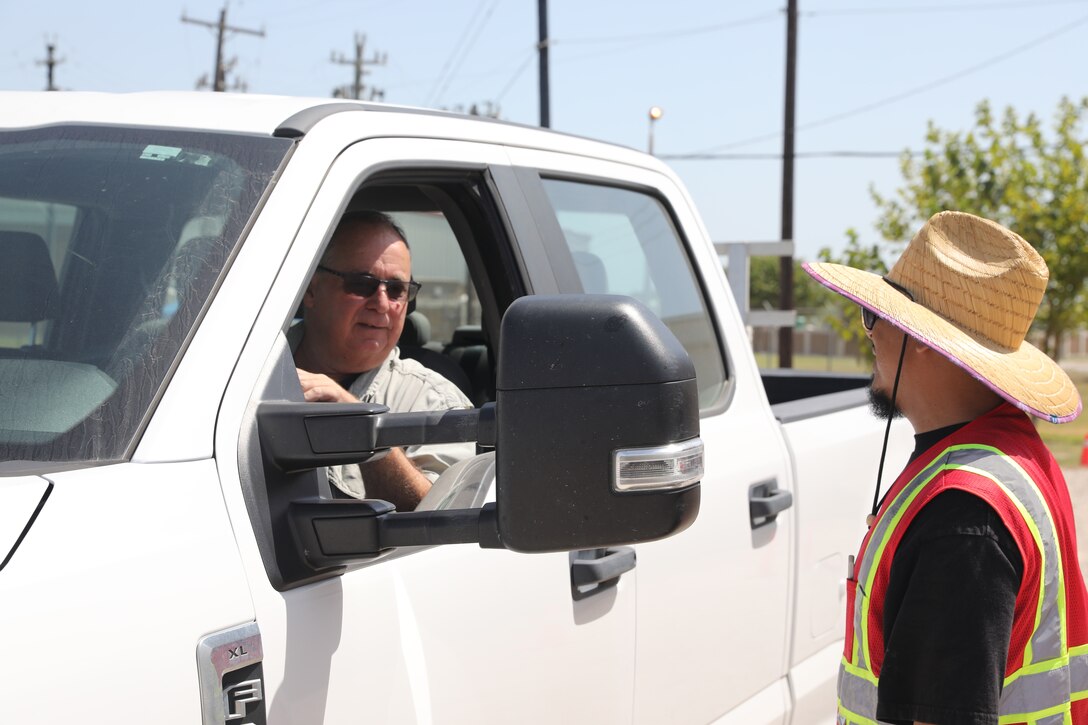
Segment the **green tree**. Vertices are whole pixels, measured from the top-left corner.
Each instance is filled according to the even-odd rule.
[[[1011,106],[997,119],[985,100],[976,107],[974,128],[965,132],[941,131],[930,121],[925,139],[926,147],[919,159],[905,152],[900,162],[905,184],[890,198],[870,190],[881,213],[876,226],[886,240],[905,243],[929,216],[941,210],[960,210],[990,218],[1017,232],[1041,254],[1051,271],[1047,292],[1036,319],[1036,328],[1043,333],[1042,348],[1056,359],[1065,333],[1084,323],[1088,256],[1083,250],[1088,239],[1088,166],[1085,159],[1085,140],[1081,125],[1088,98],[1075,103],[1065,97],[1059,104],[1050,135],[1033,113],[1021,119]]]
[[[780,257],[754,256],[749,259],[749,305],[751,309],[778,309],[780,302]],[[800,314],[821,308],[825,302],[822,288],[803,271],[800,261],[795,260],[793,273],[794,285],[794,306]]]
[[[861,356],[871,361],[873,355],[871,345],[867,344],[866,335],[862,325],[860,306],[837,294],[824,294],[821,298],[825,321],[847,343],[854,343]],[[828,246],[821,249],[818,256],[820,261],[837,263],[883,275],[887,272],[887,266],[882,256],[880,245],[863,246],[855,229],[851,228],[846,231],[848,241],[841,255],[834,255]]]

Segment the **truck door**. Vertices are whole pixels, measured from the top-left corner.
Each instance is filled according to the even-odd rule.
[[[748,342],[728,300],[721,267],[678,185],[664,174],[619,164],[518,149],[510,153],[563,293],[611,293],[633,296],[649,306],[682,341],[696,366],[700,395],[702,436],[707,448],[701,513],[696,523],[681,536],[638,546],[639,574],[635,723],[684,722],[782,723],[789,708],[789,692],[785,678],[788,632],[790,551],[793,525],[789,516],[752,519],[752,503],[770,500],[776,509],[789,500],[790,478],[783,440],[759,389],[759,378],[745,349]]]
[[[253,410],[259,402],[276,397],[301,400],[285,335],[303,292],[343,211],[369,207],[392,214],[407,230],[416,279],[424,284],[416,305],[430,325],[423,347],[446,357],[465,371],[473,400],[482,404],[494,395],[494,371],[488,362],[504,307],[521,294],[559,291],[530,222],[520,218],[526,208],[502,147],[478,143],[388,138],[361,141],[344,150],[333,163],[304,215],[228,387],[219,422],[216,445],[226,499],[249,571],[263,644],[269,722],[566,722],[631,723],[635,662],[636,569],[631,568],[604,585],[572,589],[572,553],[526,555],[465,545],[403,550],[323,578],[287,577],[284,558],[263,534],[253,501],[270,482],[263,472]],[[478,470],[472,504],[493,499],[486,457],[473,459]],[[259,244],[290,226],[280,217],[275,224],[258,221],[247,244]],[[268,204],[294,204],[290,167]],[[306,167],[306,144],[298,149],[292,164]],[[457,497],[440,477],[433,490]],[[422,506],[444,505],[427,497]]]

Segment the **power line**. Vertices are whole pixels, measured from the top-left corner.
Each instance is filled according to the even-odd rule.
[[[594,44],[665,39],[712,33],[727,29],[765,22],[776,19],[781,15],[779,11],[760,14],[737,20],[724,22],[711,25],[703,25],[675,30],[615,36],[605,36],[561,39],[552,41],[553,43],[574,44]]]
[[[701,26],[657,33],[589,38],[557,39],[552,37],[548,44],[580,45],[618,43],[625,43],[622,47],[558,58],[556,62],[563,63],[620,53],[645,47],[644,39],[664,39],[714,32],[720,30],[776,20],[779,15],[778,11],[708,26]],[[535,46],[522,52],[521,61],[495,98],[495,102],[501,101],[526,70],[539,49]],[[472,77],[485,77],[506,71],[512,65],[509,61],[491,70],[473,74]],[[434,89],[428,97],[434,95]]]
[[[555,59],[561,63],[594,58],[642,48],[644,41],[649,41],[717,32],[721,30],[774,21],[781,15],[781,11],[772,11],[735,20],[668,31],[625,35],[564,38],[552,38],[549,43],[567,46],[620,43],[627,43],[623,47]],[[816,11],[801,11],[800,16],[807,17],[860,14],[931,13],[961,11],[1007,9],[1083,4],[1088,0],[1017,0],[1015,1],[952,5],[908,6],[885,8],[849,7]],[[437,92],[449,68],[486,4],[486,0],[482,0],[471,16],[438,76],[433,81],[426,79],[394,85],[400,87],[433,83],[428,99]],[[316,4],[306,3],[274,13],[274,18],[302,11],[312,12],[316,6],[334,4],[340,0],[327,0]],[[478,78],[505,72],[512,64],[504,63],[493,70],[471,74],[471,77]],[[509,88],[525,71],[519,66],[500,94],[505,95]]]
[[[537,50],[535,46],[526,52],[524,59],[503,87],[501,91],[495,96],[495,103],[499,102],[513,86],[516,82],[529,66],[531,62],[536,56]]]
[[[643,39],[679,37],[710,32],[762,22],[767,22],[777,19],[779,12],[771,12],[738,20],[707,26],[702,26],[658,33],[592,38],[550,39],[548,44],[580,45],[602,43],[624,42],[623,47],[559,58],[556,62],[564,63],[618,53],[644,47]],[[536,56],[538,49],[535,45],[522,52],[520,62],[495,98],[496,103],[501,100],[525,71],[530,63]],[[473,78],[481,78],[504,72],[511,67],[512,62],[505,62],[491,70],[472,74]],[[417,84],[427,81],[419,80]]]
[[[856,159],[880,159],[891,158],[900,159],[904,157],[917,158],[926,156],[927,151],[913,150],[908,148],[900,151],[856,150],[836,150],[828,151],[796,152],[793,157],[803,159],[841,158]],[[659,159],[675,161],[704,161],[727,160],[735,161],[757,160],[782,160],[783,154],[771,152],[727,153],[698,153],[658,154]],[[1015,151],[1029,155],[1038,155],[1037,149],[1030,147],[1017,147]],[[1052,149],[1058,149],[1055,145]]]
[[[906,150],[900,151],[879,151],[845,150],[802,152],[795,152],[793,157],[798,159],[839,158],[873,159],[890,158],[900,158],[905,154],[914,157],[920,156],[925,152]],[[659,154],[658,157],[664,160],[685,161],[739,160],[779,160],[783,159],[783,154],[774,152],[762,153],[697,153]]]
[[[953,4],[922,6],[878,7],[858,7],[807,11],[800,14],[807,17],[891,14],[925,14],[1001,10],[1030,8],[1034,9],[1043,6],[1082,4],[1088,0],[1017,0],[1005,2],[994,2],[970,4]]]
[[[563,64],[581,60],[591,59],[609,55],[615,55],[642,49],[655,40],[665,41],[675,38],[716,32],[722,30],[778,20],[779,12],[770,12],[734,21],[730,21],[709,26],[701,26],[670,31],[618,36],[607,36],[592,38],[551,38],[548,44],[565,46],[621,43],[620,47],[616,47],[568,56],[561,56],[553,61]]]
[[[424,105],[430,106],[437,103],[476,42],[491,16],[499,0],[493,0],[488,7],[488,0],[482,0],[473,13],[436,79],[431,91],[428,95]]]
[[[424,105],[430,105],[432,99],[436,94],[446,74],[474,25],[476,23],[486,4],[487,0],[481,0],[470,17],[468,22],[453,47],[450,54],[445,61],[428,95]]]
[[[828,124],[857,114],[864,113],[889,104],[900,101],[954,81],[1006,60],[1069,32],[1075,28],[1088,22],[1088,14],[1073,23],[1045,34],[1012,49],[957,72],[903,92],[857,108],[817,120],[804,125],[806,129]]]
[[[519,50],[507,56],[506,60],[488,70],[463,73],[458,76],[463,80],[477,80],[501,76],[506,77],[512,67],[523,60],[527,55],[531,57],[537,52],[535,44],[530,47],[523,47]],[[400,89],[417,87],[425,85],[433,85],[433,77],[418,77],[387,84],[387,88],[395,88]]]
[[[1088,14],[1071,23],[1037,37],[1008,51],[1001,53],[969,67],[927,83],[861,106],[796,126],[796,130],[807,130],[826,125],[898,102],[949,83],[1021,54],[1035,47],[1067,33],[1088,22]],[[771,132],[739,141],[720,145],[706,149],[703,154],[752,144],[781,137],[782,132]]]
[[[449,86],[456,77],[462,66],[477,42],[488,22],[493,14],[499,0],[494,0],[488,8],[484,16],[464,48],[460,56],[451,69],[438,93],[439,100],[444,95]]]

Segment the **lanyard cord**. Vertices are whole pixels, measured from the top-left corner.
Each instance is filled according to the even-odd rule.
[[[875,518],[881,501],[880,494],[882,476],[890,434],[890,428],[895,416],[893,412],[888,417],[878,469],[878,473],[871,514]],[[891,406],[894,411],[907,342],[907,334],[904,335],[891,396]]]

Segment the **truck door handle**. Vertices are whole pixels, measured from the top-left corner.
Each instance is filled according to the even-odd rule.
[[[610,548],[570,552],[570,575],[572,596],[576,601],[613,587],[618,583],[620,576],[636,567],[636,551],[630,547]]]
[[[750,486],[749,493],[749,504],[751,528],[755,529],[774,522],[779,514],[792,506],[793,501],[792,492],[778,489],[776,479]]]

